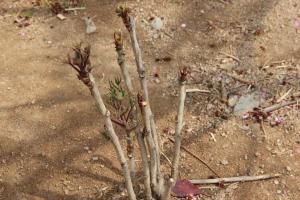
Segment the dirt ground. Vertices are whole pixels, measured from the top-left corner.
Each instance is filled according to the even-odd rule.
[[[92,44],[92,58],[93,71],[102,92],[107,93],[108,80],[119,74],[113,40],[113,32],[120,29],[126,33],[120,18],[116,17],[115,9],[119,3],[124,3],[133,8],[137,17],[139,38],[143,51],[143,56],[149,77],[151,100],[158,128],[164,142],[165,152],[168,156],[172,155],[172,144],[165,138],[172,135],[177,102],[177,71],[180,66],[189,66],[192,70],[191,78],[188,87],[209,90],[211,93],[189,93],[186,102],[185,125],[183,136],[183,145],[202,159],[222,177],[281,173],[281,178],[257,182],[233,184],[223,188],[213,187],[204,189],[200,199],[211,200],[298,200],[300,195],[300,120],[298,106],[289,106],[273,112],[271,118],[264,121],[263,126],[251,119],[246,120],[232,114],[232,108],[224,103],[224,91],[226,98],[239,97],[258,90],[264,99],[260,107],[268,107],[275,103],[291,88],[290,93],[280,101],[288,102],[299,89],[300,51],[300,3],[296,0],[139,0],[124,1],[120,0],[87,0],[85,10],[66,14],[67,20],[61,21],[45,7],[36,7],[27,27],[18,27],[14,20],[21,11],[32,7],[31,0],[1,0],[0,5],[0,179],[0,199],[7,200],[87,200],[124,198],[122,174],[110,141],[103,134],[103,122],[96,110],[87,88],[77,79],[73,70],[63,62],[72,45],[82,41]],[[183,151],[180,169],[180,179],[199,179],[209,177],[213,173],[196,160]],[[126,38],[127,59],[135,82],[138,83],[133,57],[128,36]],[[83,16],[93,16],[98,31],[90,35],[86,34]],[[154,31],[147,23],[152,16],[162,17],[164,22],[163,30]],[[277,126],[270,126],[273,117],[282,117],[284,122]],[[171,61],[159,62],[155,60],[170,56]],[[160,77],[159,81],[154,80],[153,73],[158,70]],[[244,82],[231,77],[226,74],[234,74],[242,78]],[[254,87],[249,87],[245,80],[253,82]],[[168,163],[162,160],[166,168]]]

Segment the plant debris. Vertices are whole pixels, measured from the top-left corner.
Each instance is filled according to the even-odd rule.
[[[172,189],[172,195],[176,197],[185,198],[190,198],[198,195],[201,194],[201,190],[195,185],[193,184],[188,180],[178,180],[175,185]]]

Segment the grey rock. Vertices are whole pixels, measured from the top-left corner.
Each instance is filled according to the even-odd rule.
[[[155,30],[159,30],[163,28],[164,24],[161,18],[157,17],[155,17],[150,23],[151,27],[155,29]]]
[[[85,17],[83,18],[86,24],[86,33],[89,34],[96,32],[97,28],[95,24],[92,19],[93,18],[87,17]]]
[[[253,92],[253,93],[243,96],[239,99],[234,108],[234,114],[237,116],[241,116],[248,112],[253,110],[253,108],[258,107],[259,107],[262,101],[262,99],[260,99],[260,96],[258,92]]]

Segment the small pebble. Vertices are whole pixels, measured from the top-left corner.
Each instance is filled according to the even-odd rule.
[[[92,159],[94,161],[98,161],[100,159],[96,156],[93,156]]]
[[[230,96],[228,100],[228,104],[230,107],[234,107],[238,101],[239,97],[240,96],[235,95],[231,95],[233,96]]]
[[[93,19],[89,17],[85,17],[83,18],[86,24],[86,33],[89,34],[96,32],[97,28],[93,20],[91,20]]]
[[[161,82],[159,78],[155,78],[154,81],[157,85],[158,84]]]
[[[283,192],[281,190],[277,190],[277,194],[281,194]]]
[[[209,104],[211,103],[207,104],[207,110],[210,110],[214,107],[213,104]]]
[[[193,130],[193,128],[188,128],[186,131],[189,133],[191,133]]]
[[[274,184],[277,185],[279,184],[279,181],[278,180],[274,180]]]
[[[229,162],[226,160],[222,160],[220,163],[223,165],[228,165]]]
[[[182,23],[184,24],[181,24],[182,29],[183,28],[186,28],[186,24]]]
[[[69,193],[69,190],[68,189],[64,189],[65,196],[66,195],[70,194]]]

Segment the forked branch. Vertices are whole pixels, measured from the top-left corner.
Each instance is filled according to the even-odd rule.
[[[157,182],[161,175],[160,170],[160,159],[159,148],[157,140],[156,129],[154,120],[151,116],[153,115],[150,107],[148,89],[145,69],[143,64],[141,52],[138,41],[136,32],[135,21],[134,17],[130,14],[131,12],[129,8],[120,6],[116,11],[118,15],[122,18],[123,22],[129,33],[132,45],[136,63],[137,71],[139,75],[140,83],[142,88],[143,100],[146,104],[143,108],[143,119],[146,130],[146,134],[147,142],[149,144],[150,158],[150,162],[151,182],[154,189],[157,185]]]
[[[89,88],[91,93],[94,98],[97,107],[102,116],[105,118],[105,124],[108,133],[114,146],[117,156],[122,168],[125,179],[126,186],[130,200],[136,200],[136,196],[134,191],[130,174],[127,162],[118,137],[114,130],[110,116],[110,112],[107,110],[97,86],[94,78],[91,72],[90,62],[89,58],[90,54],[90,46],[85,47],[82,51],[81,45],[79,45],[74,47],[74,51],[75,55],[74,57],[68,56],[68,62],[71,66],[73,68],[78,72],[78,78]]]

